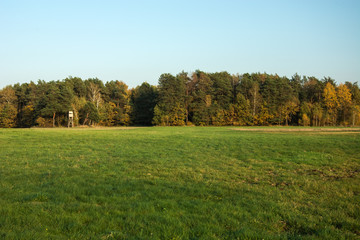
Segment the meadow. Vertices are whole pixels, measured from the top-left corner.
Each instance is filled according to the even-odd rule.
[[[0,129],[0,239],[360,239],[360,128],[333,128],[259,127],[245,128],[223,127],[149,127],[141,128]]]

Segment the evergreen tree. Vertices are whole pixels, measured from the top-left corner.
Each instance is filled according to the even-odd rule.
[[[145,82],[140,86],[139,86],[132,91],[131,99],[133,111],[132,112],[131,118],[133,123],[137,125],[151,125],[154,115],[154,109],[156,104],[157,92],[156,88]]]
[[[170,74],[162,74],[159,79],[158,94],[158,100],[155,108],[154,115],[154,119],[153,124],[158,125],[184,125],[186,116],[185,103],[186,83],[183,78],[179,75],[175,77]]]

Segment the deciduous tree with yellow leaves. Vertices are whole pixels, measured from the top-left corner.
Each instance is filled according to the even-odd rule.
[[[325,87],[323,93],[324,101],[327,111],[329,115],[329,120],[328,124],[333,125],[337,124],[336,123],[337,114],[338,110],[338,99],[336,90],[334,86],[329,82],[328,82]]]
[[[340,84],[337,89],[337,93],[339,112],[342,120],[342,124],[345,125],[349,125],[349,122],[346,120],[349,119],[349,115],[351,111],[352,95],[350,91],[346,85],[342,84]]]

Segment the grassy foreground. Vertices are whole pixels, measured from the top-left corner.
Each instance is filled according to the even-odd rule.
[[[229,127],[149,127],[124,130],[120,128],[108,129],[0,129],[0,239],[259,239],[360,239],[360,131],[343,132],[281,131],[261,131],[271,128],[257,128],[253,131],[237,131]]]

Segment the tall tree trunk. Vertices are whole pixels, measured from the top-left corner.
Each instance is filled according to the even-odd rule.
[[[355,114],[353,110],[352,117],[352,126],[356,125],[355,124]]]
[[[280,116],[278,122],[279,127],[281,125],[281,121],[282,115],[280,110]]]
[[[89,113],[87,113],[86,118],[84,120],[83,125],[85,125],[85,124],[88,120]]]
[[[256,110],[256,101],[257,93],[255,90],[253,100],[253,111],[252,115],[255,116]]]
[[[53,116],[53,127],[55,127],[55,121],[56,113],[54,111]]]

